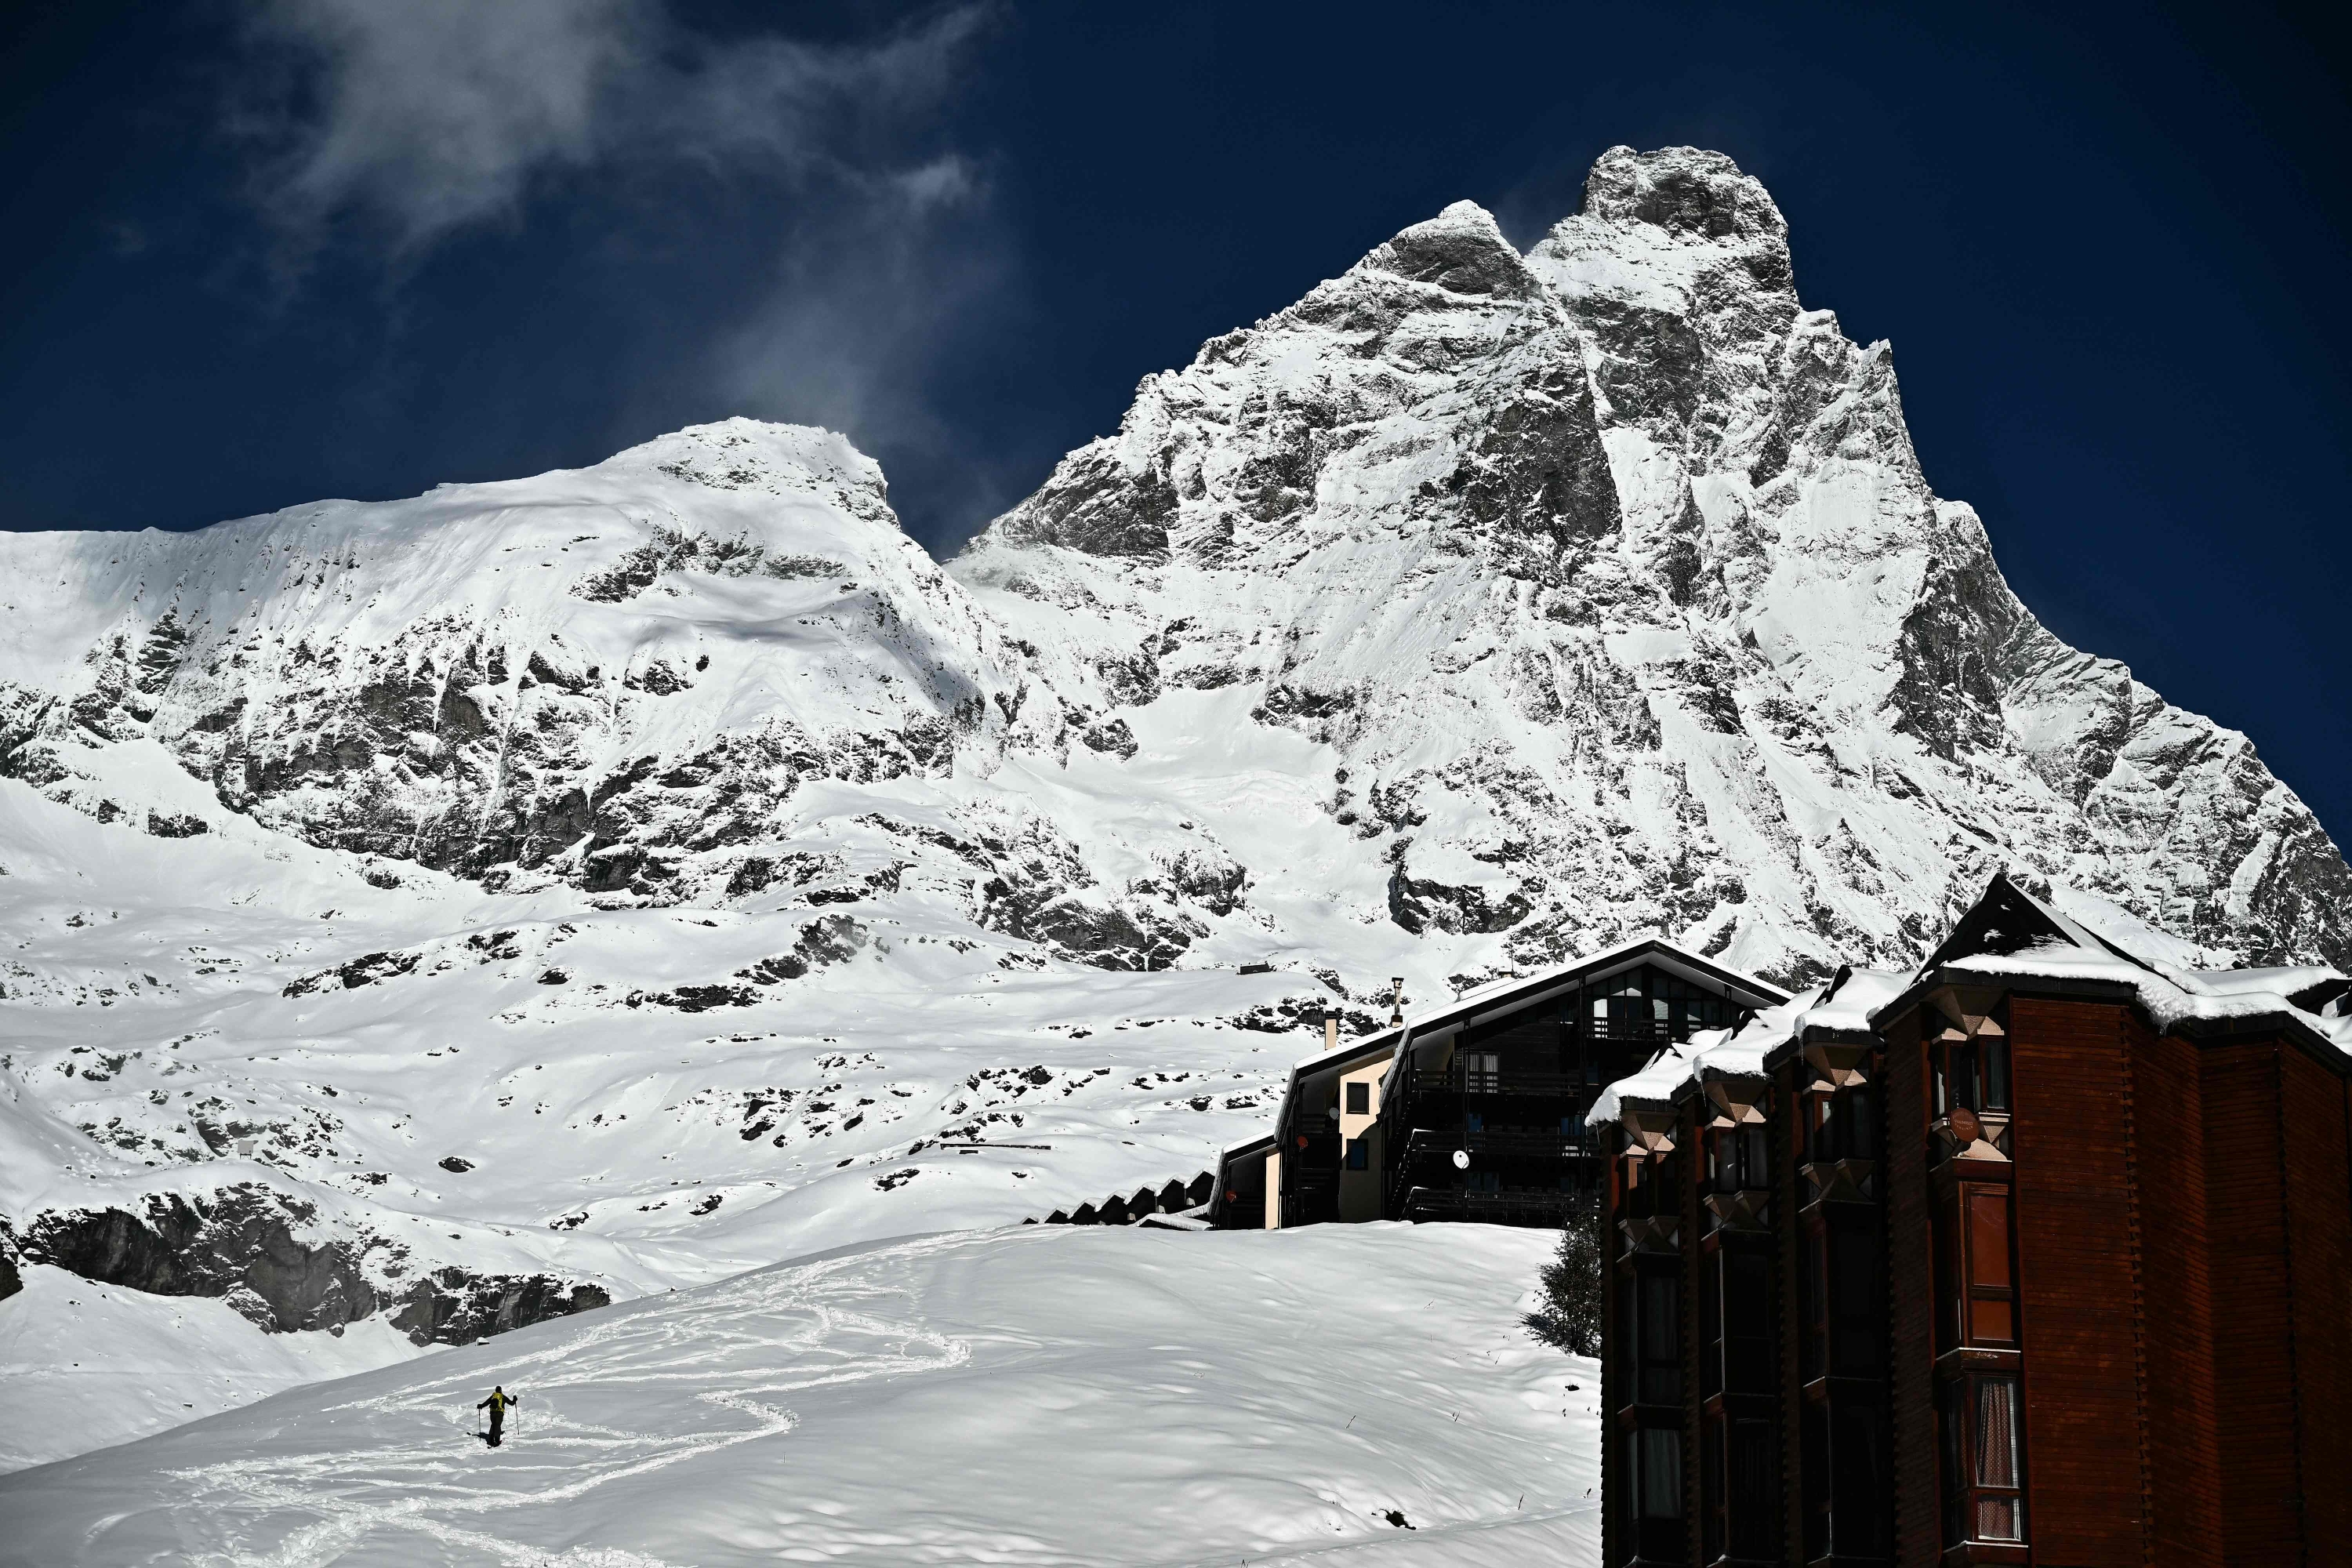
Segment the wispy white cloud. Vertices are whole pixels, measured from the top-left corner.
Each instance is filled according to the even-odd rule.
[[[765,35],[721,40],[685,28],[658,0],[271,0],[251,14],[252,53],[233,107],[233,125],[256,150],[254,195],[290,238],[313,242],[336,221],[359,221],[409,252],[468,226],[509,219],[543,182],[656,163],[683,163],[793,179],[832,175],[857,184],[940,180],[936,154],[898,166],[900,134],[950,88],[957,53],[984,21],[982,7],[958,7],[882,39],[823,45]]]
[[[256,15],[234,126],[251,153],[252,192],[278,241],[272,272],[293,283],[331,244],[381,258],[395,285],[421,276],[420,262],[454,236],[517,224],[537,203],[564,201],[606,223],[626,254],[632,235],[667,244],[703,233],[740,297],[674,302],[664,313],[680,331],[651,345],[608,409],[614,440],[642,439],[649,424],[742,414],[840,428],[888,464],[929,531],[959,534],[1005,501],[992,464],[939,407],[940,367],[974,316],[1003,311],[1017,291],[1009,232],[992,209],[988,161],[942,140],[941,121],[991,15],[990,0],[933,12],[917,25],[849,43],[813,43],[771,33],[714,37],[692,30],[661,0],[268,0]]]

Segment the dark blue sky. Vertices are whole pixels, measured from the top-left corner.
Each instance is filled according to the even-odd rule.
[[[1937,490],[1978,506],[2016,589],[2065,638],[2127,663],[2168,698],[2243,729],[2343,841],[2352,833],[2352,567],[2347,149],[2352,142],[2342,45],[2296,12],[2267,8],[1759,5],[732,5],[652,0],[289,0],[168,5],[19,3],[0,56],[0,527],[187,527],[326,496],[382,497],[583,463],[678,425],[739,413],[836,425],[882,459],[908,528],[940,553],[1036,483],[1064,450],[1114,426],[1138,379],[1294,298],[1402,226],[1465,195],[1491,206],[1523,244],[1571,207],[1591,158],[1612,142],[1718,147],[1766,181],[1790,220],[1801,293],[1860,340],[1892,339],[1916,445]]]

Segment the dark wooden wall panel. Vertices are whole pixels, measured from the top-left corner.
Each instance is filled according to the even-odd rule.
[[[2219,1397],[2215,1403],[2224,1564],[2274,1568],[2302,1561],[2293,1436],[2295,1428],[2294,1347],[2287,1308],[2288,1283],[2282,1166],[2279,1049],[2273,1042],[2208,1047],[2200,1052],[2214,1351]]]
[[[1625,1241],[1618,1222],[1624,1217],[1623,1187],[1625,1167],[1620,1136],[1606,1126],[1600,1130],[1602,1148],[1609,1152],[1611,1169],[1603,1178],[1602,1199],[1610,1207],[1602,1234],[1601,1342],[1600,1366],[1601,1543],[1603,1564],[1618,1564],[1629,1554],[1621,1524],[1628,1479],[1620,1469],[1619,1405],[1626,1399],[1615,1371],[1623,1336],[1632,1326],[1618,1321],[1619,1256]]]
[[[1681,1106],[1676,1137],[1681,1175],[1681,1218],[1679,1226],[1681,1337],[1684,1415],[1683,1464],[1685,1532],[1685,1561],[1696,1567],[1702,1563],[1702,1447],[1704,1433],[1697,1391],[1702,1387],[1699,1294],[1704,1276],[1700,1268],[1700,1194],[1704,1168],[1699,1133],[1699,1097],[1695,1096]]]
[[[2223,1557],[2212,1351],[2212,1300],[2206,1225],[2206,1154],[2200,1105],[2198,1047],[2177,1037],[2158,1037],[2135,1013],[2124,1024],[2133,1070],[2136,1172],[2139,1184],[2143,1289],[2152,1309],[2146,1315],[2150,1500],[2156,1563],[2200,1568]]]
[[[1891,1413],[1895,1541],[1901,1562],[1931,1563],[1939,1560],[1941,1544],[1939,1460],[1934,1387],[1934,1289],[1930,1200],[1926,1158],[1932,1106],[1916,1010],[1887,1029],[1884,1075],[1888,1283],[1891,1300]]]
[[[2347,1150],[2342,1080],[2291,1045],[2282,1050],[2284,1156],[2297,1404],[2302,1439],[2298,1468],[2310,1563],[2337,1568],[2352,1561],[2352,1357],[2347,1357],[2347,1335],[2352,1333],[2352,1150]]]
[[[2013,998],[2011,1004],[2020,1277],[2026,1387],[2030,1530],[2037,1563],[2076,1568],[2136,1568],[2146,1561],[2138,1355],[2129,1169],[2131,1111],[2122,1005]]]
[[[1805,1184],[1799,1172],[1802,1157],[1801,1087],[1810,1081],[1810,1070],[1799,1060],[1784,1064],[1775,1072],[1772,1111],[1775,1138],[1775,1241],[1779,1260],[1776,1296],[1780,1316],[1781,1409],[1782,1559],[1789,1568],[1803,1568],[1805,1522],[1802,1443],[1801,1324],[1800,1214]]]

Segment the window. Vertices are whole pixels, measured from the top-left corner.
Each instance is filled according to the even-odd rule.
[[[2016,1338],[2009,1239],[2009,1194],[2005,1189],[1965,1188],[1968,1230],[1969,1340],[1975,1344],[2013,1345]]]
[[[1706,1402],[1722,1391],[1724,1373],[1724,1328],[1723,1278],[1725,1259],[1720,1251],[1706,1251],[1702,1258],[1699,1300],[1700,1316],[1699,1332],[1702,1348],[1700,1399]],[[1714,1463],[1712,1445],[1702,1455],[1703,1462]]]
[[[1878,1268],[1878,1237],[1867,1215],[1848,1212],[1832,1215],[1830,1223],[1830,1372],[1834,1375],[1871,1375],[1880,1370],[1886,1310]]]
[[[1817,1092],[1810,1097],[1810,1113],[1806,1129],[1806,1157],[1809,1162],[1826,1163],[1851,1159],[1874,1160],[1878,1157],[1878,1121],[1876,1102],[1869,1088],[1850,1088],[1829,1093]]]
[[[1978,1384],[1976,1482],[1980,1492],[1976,1500],[1975,1534],[1979,1540],[2003,1542],[2023,1541],[2016,1380],[1985,1379]]]
[[[1646,1427],[1640,1430],[1638,1489],[1640,1516],[1646,1520],[1675,1521],[1682,1516],[1682,1435],[1678,1430],[1665,1427]]]
[[[1770,1278],[1769,1258],[1743,1247],[1724,1253],[1722,1270],[1722,1318],[1724,1328],[1724,1387],[1732,1394],[1769,1394],[1773,1388],[1773,1347],[1769,1305]]]
[[[2005,1110],[2010,1108],[2010,1049],[2006,1037],[1988,1037],[1982,1041],[1981,1064],[1983,1074],[1983,1098],[1985,1110]]]
[[[1825,1223],[1816,1220],[1808,1227],[1804,1238],[1804,1257],[1800,1282],[1802,1332],[1801,1342],[1801,1378],[1809,1383],[1825,1373],[1829,1333],[1828,1247]]]
[[[1966,1041],[1948,1042],[1937,1047],[1935,1061],[1935,1102],[1938,1116],[1959,1108],[2001,1112],[2011,1109],[2010,1046],[2004,1035],[1986,1034]]]
[[[2018,1344],[2013,1269],[2011,1252],[2010,1194],[2006,1185],[1967,1182],[1938,1205],[1936,1268],[1937,1345],[1940,1352],[1967,1344],[2006,1350]]]
[[[1967,1540],[2019,1544],[2026,1541],[2018,1380],[2007,1376],[1958,1381],[1946,1386],[1943,1426],[1944,1522],[1947,1545],[1957,1545]]]
[[[1715,1189],[1721,1193],[1765,1189],[1769,1182],[1765,1129],[1753,1127],[1722,1131],[1711,1136],[1709,1155]]]
[[[1832,1396],[1830,1509],[1831,1552],[1836,1555],[1879,1556],[1886,1551],[1888,1529],[1885,1427],[1879,1410],[1870,1404]]]
[[[1370,1085],[1367,1080],[1349,1081],[1345,1088],[1345,1111],[1350,1115],[1370,1115]]]
[[[1737,1418],[1728,1424],[1728,1545],[1733,1556],[1758,1558],[1772,1555],[1780,1498],[1775,1473],[1775,1429],[1769,1421]]]
[[[1682,1395],[1680,1358],[1678,1280],[1673,1274],[1645,1271],[1639,1279],[1638,1359],[1639,1368],[1638,1401],[1648,1405],[1679,1405]]]
[[[1652,967],[1644,966],[1602,982],[1599,989],[1586,993],[1582,1006],[1589,1010],[1591,1037],[1625,1041],[1687,1041],[1695,1030],[1718,1028],[1737,1025],[1746,1015],[1737,1004],[1677,976]]]
[[[1360,1172],[1369,1170],[1367,1142],[1362,1139],[1348,1139],[1345,1144],[1345,1165],[1347,1170]]]
[[[1498,1052],[1463,1052],[1465,1093],[1495,1093],[1500,1090],[1500,1056]]]

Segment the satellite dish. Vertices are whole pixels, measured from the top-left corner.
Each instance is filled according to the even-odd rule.
[[[1470,1163],[1470,1157],[1467,1151],[1457,1149],[1452,1155],[1453,1163],[1457,1170],[1467,1170]]]

